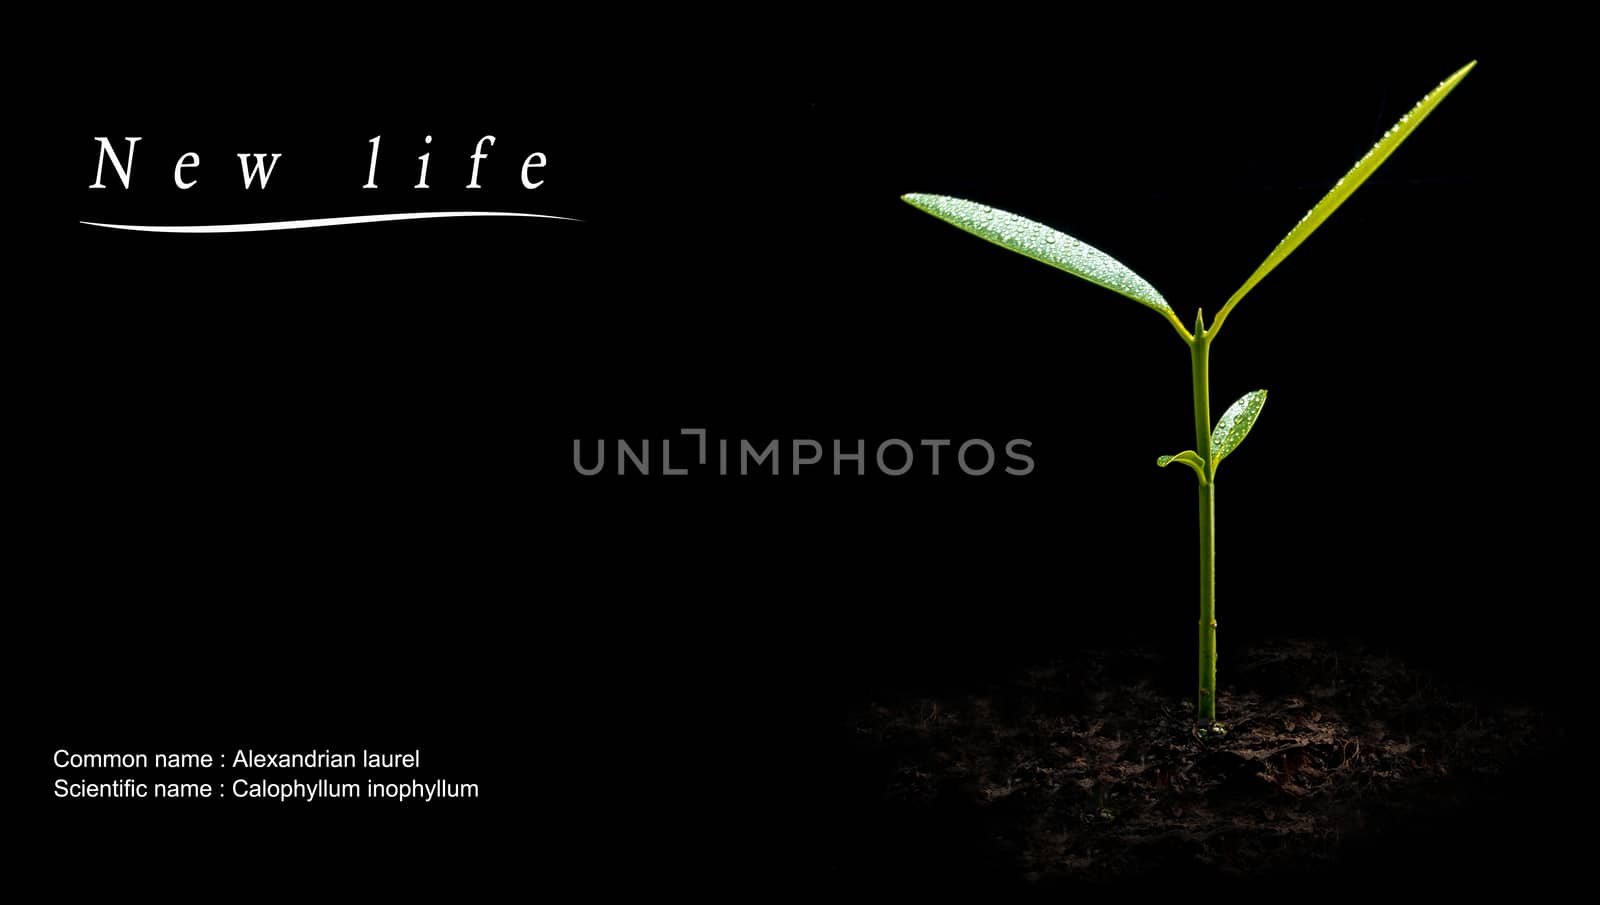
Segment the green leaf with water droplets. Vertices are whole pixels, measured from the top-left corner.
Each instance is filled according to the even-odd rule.
[[[1450,76],[1431,91],[1393,126],[1380,139],[1327,193],[1276,246],[1266,259],[1230,298],[1219,314],[1213,328],[1220,325],[1234,305],[1285,259],[1337,209],[1347,198],[1351,196],[1476,65],[1474,60]]]
[[[1249,433],[1264,406],[1267,395],[1267,390],[1258,390],[1247,394],[1229,407],[1218,422],[1211,436],[1211,451],[1213,463],[1219,463],[1237,447]]]
[[[1196,472],[1198,478],[1204,483],[1206,479],[1205,474],[1205,463],[1194,450],[1186,450],[1175,455],[1165,456],[1160,456],[1157,461],[1159,467],[1165,467],[1173,462],[1180,462],[1189,466]]]
[[[903,200],[923,211],[990,242],[1067,272],[1123,295],[1175,320],[1172,310],[1162,296],[1148,282],[1111,256],[1066,234],[1021,216],[966,200],[942,195],[905,194]]]

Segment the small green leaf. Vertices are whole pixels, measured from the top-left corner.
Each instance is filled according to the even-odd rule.
[[[924,194],[905,194],[902,199],[921,210],[988,241],[1075,275],[1141,303],[1174,320],[1175,316],[1166,301],[1147,281],[1107,254],[1066,234],[1015,214],[954,197]]]
[[[1450,76],[1431,91],[1394,125],[1380,139],[1326,194],[1277,245],[1266,259],[1229,299],[1220,312],[1213,328],[1218,327],[1238,301],[1288,256],[1334,212],[1346,199],[1350,197],[1475,66],[1474,60]]]
[[[1267,390],[1258,390],[1247,394],[1229,407],[1218,422],[1211,437],[1211,451],[1213,463],[1219,463],[1237,447],[1249,433],[1264,406],[1267,395]]]
[[[1194,450],[1186,450],[1175,455],[1159,457],[1157,461],[1158,466],[1163,468],[1175,461],[1185,464],[1193,469],[1203,484],[1206,480],[1205,471],[1205,463]]]

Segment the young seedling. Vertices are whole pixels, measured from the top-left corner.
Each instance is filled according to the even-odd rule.
[[[1250,392],[1230,406],[1213,427],[1211,420],[1208,370],[1211,345],[1236,304],[1328,218],[1367,179],[1475,66],[1475,60],[1448,77],[1412,108],[1327,193],[1276,246],[1265,260],[1224,304],[1208,328],[1202,310],[1197,313],[1192,334],[1161,295],[1148,282],[1110,256],[1070,236],[1033,221],[971,201],[941,195],[907,194],[902,199],[923,211],[1000,246],[1065,271],[1139,302],[1163,316],[1188,346],[1191,360],[1196,448],[1157,458],[1159,467],[1178,461],[1194,470],[1199,486],[1201,608],[1199,621],[1197,718],[1201,731],[1222,732],[1216,721],[1215,486],[1218,465],[1241,444],[1259,416],[1266,398],[1266,390]]]

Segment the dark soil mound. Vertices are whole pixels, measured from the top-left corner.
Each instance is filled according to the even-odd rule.
[[[1194,729],[1191,705],[1178,701],[1157,657],[1136,651],[1103,653],[1031,670],[975,695],[882,699],[855,716],[851,727],[860,761],[868,763],[882,800],[857,829],[859,845],[884,849],[855,856],[886,858],[885,875],[900,870],[1031,886],[1151,878],[1261,877],[1322,872],[1371,847],[1451,820],[1461,808],[1492,794],[1509,773],[1533,763],[1554,732],[1528,707],[1477,705],[1393,659],[1309,642],[1282,642],[1249,650],[1227,664],[1218,706],[1227,734],[1202,738]]]

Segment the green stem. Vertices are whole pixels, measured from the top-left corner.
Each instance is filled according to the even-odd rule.
[[[1209,405],[1209,347],[1214,332],[1204,331],[1203,312],[1197,317],[1193,338],[1190,342],[1197,452],[1206,466],[1206,473],[1199,486],[1201,607],[1198,629],[1198,675],[1197,720],[1201,726],[1208,726],[1215,721],[1216,689],[1216,642],[1214,548],[1215,514],[1214,464],[1212,457]]]
[[[1214,570],[1215,554],[1214,545],[1215,499],[1214,484],[1207,483],[1200,486],[1199,512],[1201,536],[1201,607],[1198,631],[1199,686],[1197,704],[1198,720],[1202,726],[1208,726],[1216,720],[1216,666],[1217,658],[1214,589]]]

